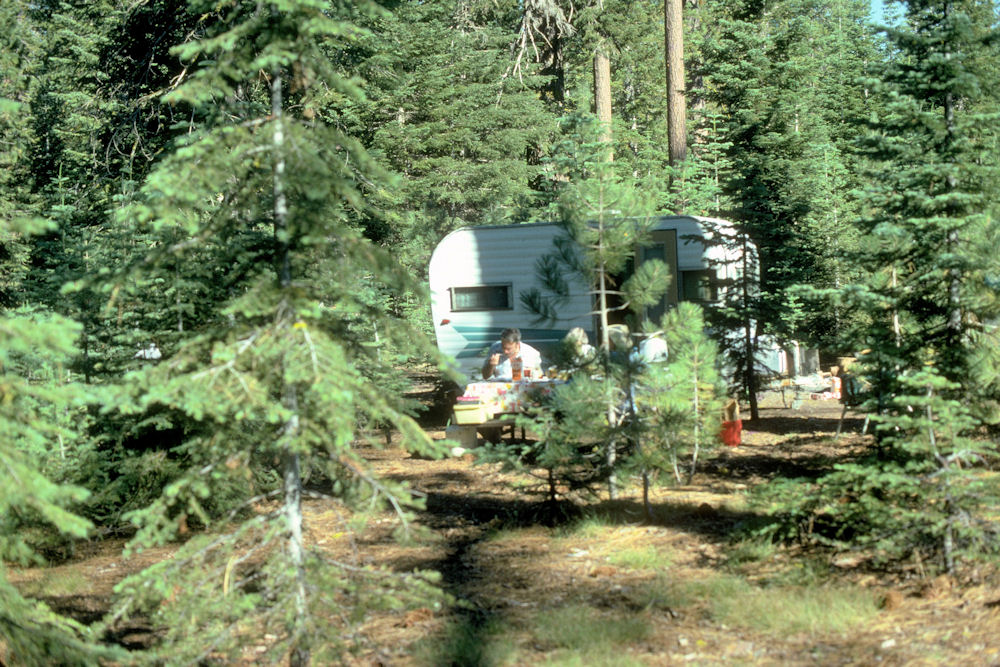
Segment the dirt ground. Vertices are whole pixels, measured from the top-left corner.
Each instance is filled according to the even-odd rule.
[[[395,444],[365,453],[379,475],[407,481],[427,499],[418,519],[432,536],[419,544],[401,546],[390,539],[392,517],[388,514],[357,538],[353,546],[363,562],[399,570],[428,569],[440,571],[444,588],[463,604],[373,615],[362,627],[363,647],[351,665],[494,664],[490,657],[446,647],[459,627],[468,642],[487,642],[494,628],[503,627],[510,650],[507,664],[592,664],[588,659],[560,663],[558,651],[538,640],[529,627],[540,611],[567,605],[588,605],[611,618],[621,614],[640,614],[652,631],[622,649],[621,658],[633,664],[888,665],[1000,665],[1000,590],[995,570],[966,572],[961,580],[922,577],[917,564],[886,573],[843,558],[827,564],[829,584],[843,583],[867,589],[880,608],[873,622],[846,633],[774,633],[716,623],[697,602],[671,607],[648,604],[649,571],[610,563],[616,549],[649,548],[670,557],[669,577],[693,582],[727,571],[727,551],[733,548],[732,528],[740,519],[740,498],[749,489],[776,476],[811,474],[864,448],[861,415],[847,414],[842,438],[833,438],[842,410],[837,402],[806,400],[794,411],[772,395],[761,410],[761,420],[746,423],[741,446],[716,450],[706,457],[691,485],[659,489],[653,497],[656,520],[644,520],[637,488],[630,487],[624,500],[595,502],[592,507],[614,518],[597,537],[546,525],[536,502],[523,492],[524,477],[502,473],[494,466],[475,465],[471,455],[435,460],[415,458]],[[13,571],[12,578],[25,592],[59,579],[68,582],[63,593],[48,596],[49,603],[85,622],[96,620],[106,607],[113,585],[129,572],[168,556],[171,549],[150,550],[125,563],[120,556],[121,542],[109,540],[82,546],[70,561],[41,570]],[[307,538],[322,546],[328,532],[329,500],[307,501]],[[789,549],[739,572],[751,581],[808,554]],[[116,639],[126,645],[141,645],[149,629],[138,626],[123,631]],[[432,438],[443,439],[443,426],[431,414],[427,428]]]

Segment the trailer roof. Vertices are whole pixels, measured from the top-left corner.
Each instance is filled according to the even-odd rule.
[[[518,227],[533,227],[551,225],[556,225],[556,221],[533,221],[531,222],[518,222],[499,224],[470,225],[457,228],[444,236],[446,237],[449,235],[464,231],[473,230],[481,230],[506,229]],[[733,223],[725,219],[694,215],[683,214],[679,215],[667,215],[649,216],[656,219],[660,222],[683,219],[692,220],[700,222],[710,222],[720,227],[733,228]]]

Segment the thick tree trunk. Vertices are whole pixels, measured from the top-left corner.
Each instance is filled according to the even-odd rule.
[[[609,58],[603,53],[599,51],[594,54],[593,64],[594,72],[594,110],[602,127],[602,140],[607,146],[607,161],[612,161],[614,157],[612,145],[612,137],[611,124],[612,116],[610,62]]]
[[[684,162],[687,151],[686,128],[685,72],[684,61],[682,8],[683,0],[664,0],[665,46],[669,158],[671,165],[677,166]]]

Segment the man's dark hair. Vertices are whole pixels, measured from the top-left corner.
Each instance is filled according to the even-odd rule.
[[[519,329],[515,328],[506,328],[501,333],[500,338],[502,342],[511,343],[521,343],[521,333]]]

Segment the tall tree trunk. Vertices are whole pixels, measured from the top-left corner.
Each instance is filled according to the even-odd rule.
[[[755,339],[757,335],[751,311],[751,300],[749,280],[748,276],[755,275],[755,266],[750,257],[749,238],[745,232],[742,236],[743,251],[742,256],[743,268],[742,293],[744,316],[744,348],[745,358],[744,379],[748,395],[748,401],[750,408],[751,420],[758,420],[759,414],[756,391],[756,375],[754,367],[755,347]]]
[[[611,121],[612,117],[610,60],[602,51],[596,51],[593,61],[594,91],[594,110],[602,127],[602,141],[607,145],[607,161],[613,161],[614,157],[612,139]]]
[[[610,350],[610,342],[608,316],[607,276],[603,260],[597,270],[598,286],[598,308],[601,331],[601,344],[606,353]],[[606,455],[606,464],[609,469],[608,485],[609,497],[612,501],[617,499],[618,491],[617,477],[615,473],[616,457],[616,438],[612,437],[607,444]],[[607,408],[607,418],[609,425],[613,428],[617,427],[618,418],[616,405],[610,403]],[[605,376],[609,377],[609,368],[605,366]],[[603,246],[603,238],[599,238],[598,244]],[[607,354],[605,354],[605,364],[607,364]],[[603,222],[600,230],[603,235]]]
[[[693,386],[693,416],[694,418],[692,439],[693,443],[693,450],[690,471],[688,475],[688,483],[690,484],[693,479],[696,472],[700,449],[701,404],[699,390],[701,364],[700,366],[701,359],[697,352],[699,351],[696,347],[694,351],[693,376],[692,384]]]
[[[684,0],[664,0],[665,46],[669,158],[671,166],[677,166],[684,162],[687,153],[686,126],[685,74],[684,61],[682,6]]]
[[[286,384],[283,390],[283,403],[292,415],[283,426],[281,436],[286,443],[282,456],[284,499],[283,511],[288,523],[288,552],[295,575],[294,603],[295,607],[295,627],[288,629],[293,640],[289,661],[290,667],[305,667],[311,663],[309,650],[298,645],[298,628],[306,621],[307,615],[303,538],[302,533],[302,485],[299,454],[288,445],[297,435],[300,427],[298,415],[299,404],[297,389],[294,384]],[[271,84],[272,115],[274,122],[273,148],[274,152],[273,192],[274,198],[273,210],[275,234],[277,243],[277,269],[281,290],[287,293],[291,288],[291,257],[287,233],[288,211],[287,199],[284,189],[285,167],[284,152],[282,77],[281,72],[274,72]],[[296,316],[291,312],[280,312],[278,318],[287,318],[294,321]],[[279,309],[291,308],[291,302],[283,300]]]
[[[947,325],[948,339],[946,343],[948,351],[962,350],[963,319],[962,314],[962,270],[954,266],[948,270],[948,312]],[[953,151],[955,132],[955,110],[956,104],[953,96],[950,92],[945,95],[944,116],[948,149]],[[961,377],[965,369],[964,359],[951,357],[947,361],[946,368],[951,371],[944,374],[954,381]],[[947,234],[947,243],[949,251],[960,254],[959,244],[960,238],[958,228],[951,228]],[[953,171],[949,172],[946,179],[949,192],[954,193],[958,191],[959,185]]]

